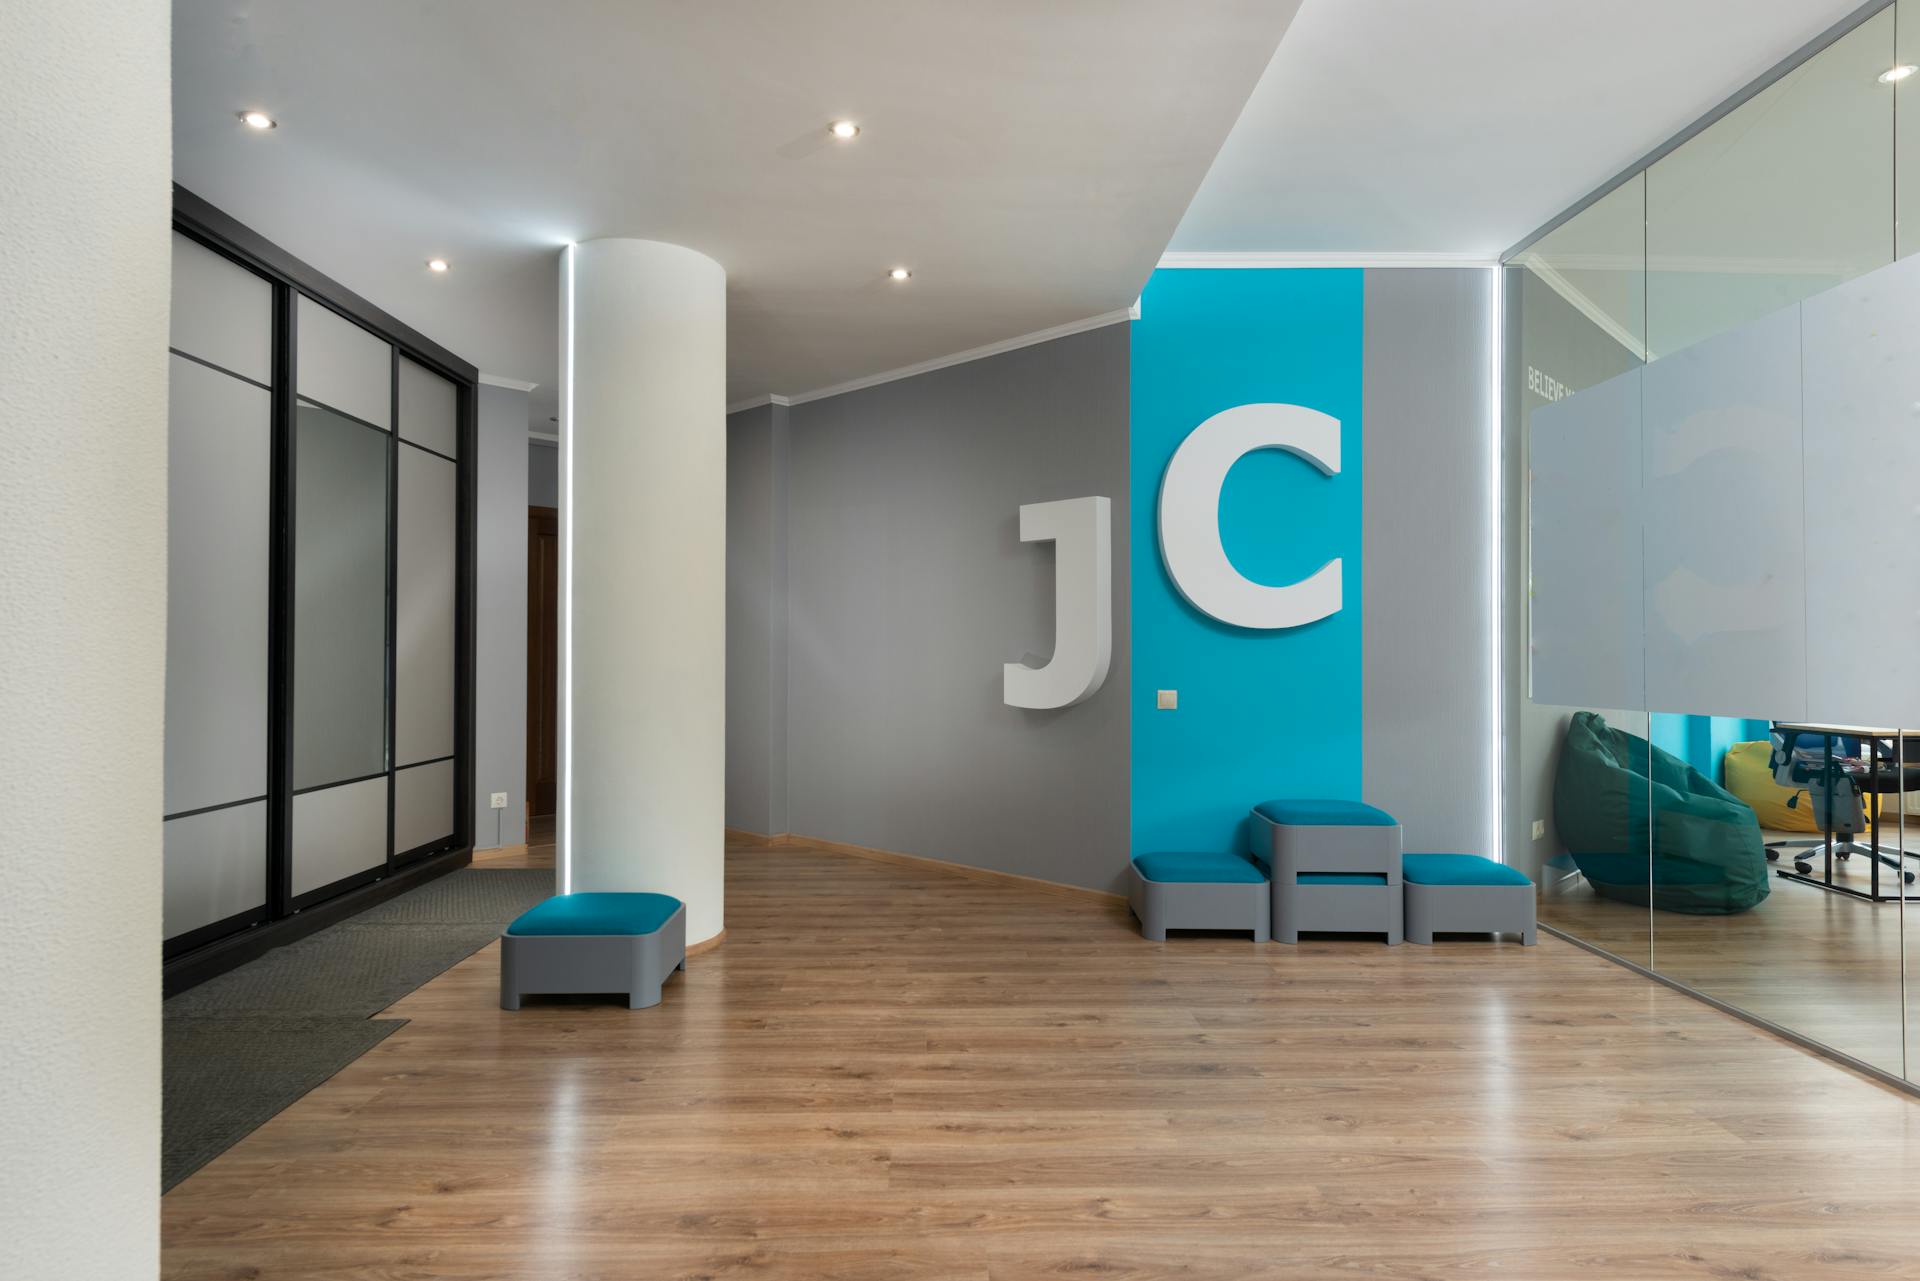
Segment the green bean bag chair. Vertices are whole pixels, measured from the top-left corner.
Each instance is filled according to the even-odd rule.
[[[1554,784],[1554,813],[1557,829],[1577,867],[1599,894],[1624,902],[1687,914],[1730,914],[1748,910],[1769,895],[1769,878],[1761,830],[1751,808],[1679,759],[1636,736],[1609,727],[1601,716],[1584,710],[1573,715],[1566,731]]]

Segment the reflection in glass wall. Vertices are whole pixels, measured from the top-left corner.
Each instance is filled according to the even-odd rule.
[[[320,407],[301,403],[296,416],[294,667],[294,788],[303,789],[361,778],[386,769],[387,530],[389,437],[386,433]]]
[[[1638,441],[1589,430],[1561,411],[1574,393],[1610,385],[1644,363],[1645,342],[1644,178],[1637,176],[1608,193],[1510,261],[1509,295],[1520,327],[1511,390],[1520,418],[1520,441],[1531,486],[1558,487],[1570,500],[1592,499],[1580,521],[1533,529],[1521,549],[1521,582],[1565,574],[1611,583],[1606,605],[1583,600],[1576,614],[1543,627],[1531,616],[1526,621],[1531,657],[1543,643],[1551,658],[1599,647],[1613,650],[1612,694],[1534,687],[1538,666],[1531,661],[1514,737],[1515,775],[1508,784],[1507,856],[1541,886],[1540,919],[1636,963],[1652,961],[1646,890],[1648,831],[1644,780],[1637,781],[1628,762],[1610,758],[1616,732],[1645,734],[1639,673],[1618,671],[1618,659],[1628,649],[1637,654],[1641,621],[1637,583],[1622,582],[1640,566],[1638,522],[1588,480],[1596,467],[1615,477],[1611,498],[1624,498],[1638,472]],[[1637,414],[1637,397],[1611,407],[1616,413]],[[1536,593],[1529,591],[1521,603],[1530,613]],[[1546,434],[1535,436],[1536,422],[1546,422]]]
[[[1920,1081],[1920,985],[1903,982],[1903,911],[1920,863],[1920,829],[1909,793],[1920,791],[1920,742],[1898,731],[1920,724],[1920,660],[1897,638],[1920,609],[1920,430],[1920,259],[1894,261],[1920,244],[1920,232],[1896,224],[1895,208],[1920,207],[1920,164],[1895,164],[1920,144],[1920,76],[1904,80],[1895,69],[1920,62],[1920,31],[1900,29],[1890,4],[1509,260],[1510,385],[1522,472],[1523,590],[1512,595],[1528,640],[1522,699],[1510,717],[1508,857],[1540,883],[1540,922],[1889,1073]]]
[[[1894,87],[1878,80],[1894,61],[1894,11],[1888,7],[1651,166],[1647,171],[1647,339],[1654,360],[1767,314],[1893,260],[1893,169]]]

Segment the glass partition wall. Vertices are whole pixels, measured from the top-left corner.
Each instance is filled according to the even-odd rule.
[[[1920,0],[1901,0],[1857,13],[1740,97],[1506,256],[1510,489],[1519,501],[1507,608],[1526,644],[1507,720],[1507,857],[1538,881],[1542,925],[1894,1080],[1920,1083],[1920,968],[1907,983],[1907,910],[1920,842],[1920,657],[1904,642],[1920,607],[1920,256],[1920,152]]]
[[[296,914],[324,903],[335,916],[388,880],[396,885],[470,849],[472,419],[475,371],[184,192],[177,192],[171,343],[169,581],[164,908],[168,980],[218,971],[208,957],[241,959]]]

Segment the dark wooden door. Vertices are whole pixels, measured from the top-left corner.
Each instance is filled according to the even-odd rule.
[[[550,507],[529,506],[528,559],[527,789],[529,816],[551,815],[555,812],[557,781],[557,659],[559,543],[557,509]]]

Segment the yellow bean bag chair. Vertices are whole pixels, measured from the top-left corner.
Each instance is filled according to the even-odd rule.
[[[1732,744],[1728,749],[1724,763],[1726,788],[1752,809],[1761,827],[1770,831],[1818,832],[1808,791],[1784,786],[1776,782],[1770,767],[1771,743],[1764,740]]]
[[[1771,744],[1765,740],[1733,744],[1725,755],[1725,779],[1727,790],[1753,809],[1761,827],[1768,830],[1820,834],[1808,790],[1788,788],[1777,783],[1770,768]],[[1898,824],[1898,797],[1884,794],[1881,798],[1882,819],[1889,825]],[[1866,798],[1866,813],[1872,814],[1871,798]],[[1910,799],[1909,812],[1915,811]]]

